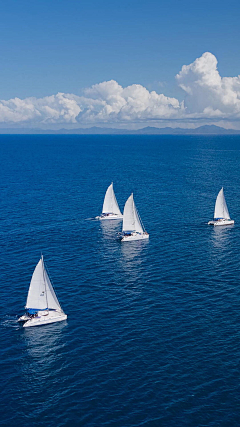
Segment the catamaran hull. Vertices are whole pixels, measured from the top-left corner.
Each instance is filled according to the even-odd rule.
[[[123,219],[123,216],[121,215],[122,216],[118,215],[109,215],[107,216],[99,216],[95,217],[95,219],[100,220],[116,220]]]
[[[58,314],[60,315],[48,316],[42,316],[31,318],[29,320],[29,317],[24,315],[25,316],[20,317],[18,321],[20,322],[24,322],[23,327],[28,327],[39,326],[57,322],[63,321],[67,319],[67,315],[65,314]]]
[[[215,221],[213,220],[208,222],[208,225],[219,226],[233,225],[234,224],[234,220],[225,220],[224,219]]]
[[[121,237],[121,242],[134,241],[138,240],[149,239],[149,234],[145,233],[143,234],[139,234],[137,233],[129,236],[125,236]]]
[[[21,316],[18,320],[18,322],[23,323],[29,320],[29,317],[26,315]]]

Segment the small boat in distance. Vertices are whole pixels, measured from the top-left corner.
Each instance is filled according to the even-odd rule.
[[[229,214],[223,190],[223,186],[221,190],[220,190],[216,199],[214,215],[214,220],[208,222],[209,225],[220,226],[230,225],[234,224],[234,220],[231,220]]]
[[[122,219],[123,217],[119,208],[113,188],[113,183],[111,183],[106,192],[105,196],[101,215],[96,217],[95,219],[103,220],[110,219]]]
[[[128,199],[125,204],[123,216],[123,220],[122,233],[119,234],[120,239],[122,242],[146,239],[149,239],[149,235],[146,231],[143,225],[137,210],[133,197],[133,192]]]
[[[26,305],[26,313],[17,320],[22,323],[23,323],[23,327],[29,327],[43,325],[51,323],[62,321],[67,319],[67,315],[63,311],[59,303],[44,265],[43,257],[42,255],[33,273],[29,288]]]

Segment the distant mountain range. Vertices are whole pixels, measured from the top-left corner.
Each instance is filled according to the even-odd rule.
[[[175,128],[167,127],[163,128],[151,127],[145,127],[141,129],[136,130],[118,129],[106,128],[94,127],[83,129],[84,128],[72,129],[47,130],[39,129],[0,129],[0,134],[78,134],[85,135],[89,134],[94,135],[106,134],[115,135],[229,135],[233,134],[240,135],[240,130],[228,129],[223,128],[215,125],[205,125],[192,129]]]

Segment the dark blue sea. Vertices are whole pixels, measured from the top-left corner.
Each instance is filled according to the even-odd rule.
[[[0,142],[0,332],[1,426],[34,427],[139,427],[201,427],[240,427],[239,397],[240,389],[240,136],[66,136],[0,135]],[[23,312],[32,274],[42,251],[49,273],[62,307],[68,315],[68,321],[24,330],[16,321]],[[150,236],[149,242],[141,241],[121,243],[115,239],[122,224],[116,221],[102,222],[91,219],[101,213],[105,191],[112,181],[121,210],[132,191],[144,225]],[[223,185],[233,227],[214,227],[206,225],[213,217],[215,198]]]

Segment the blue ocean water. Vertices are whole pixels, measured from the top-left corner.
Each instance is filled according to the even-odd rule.
[[[239,426],[240,358],[240,142],[239,136],[32,136],[0,135],[1,166],[0,171],[0,240],[1,246],[0,267],[0,322],[1,426],[35,427],[58,426],[170,427],[191,426]],[[17,317],[23,313],[30,279],[42,251],[61,305],[68,316],[68,321],[43,327],[24,329],[17,324]],[[150,235],[150,241],[121,243],[115,239],[122,222],[102,222],[90,220],[100,213],[105,192],[112,180],[121,210],[132,190],[142,221]],[[215,198],[223,185],[231,217],[237,221],[233,227],[209,227],[206,222],[213,218]]]

